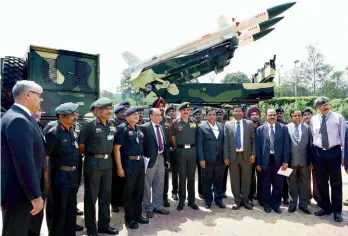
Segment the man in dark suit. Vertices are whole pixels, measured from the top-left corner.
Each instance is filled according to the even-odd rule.
[[[231,208],[234,210],[238,210],[242,205],[247,209],[252,210],[252,206],[249,202],[249,196],[251,181],[252,169],[252,165],[255,161],[255,131],[252,122],[243,118],[244,114],[243,109],[241,105],[237,105],[233,110],[233,115],[234,119],[225,123],[224,132],[224,161],[226,165],[229,165],[230,178],[232,191],[234,197],[235,205]]]
[[[345,154],[344,155],[344,168],[347,174],[348,174],[348,145],[346,145],[345,144],[344,150]],[[348,142],[348,125],[346,124],[345,142],[347,144]],[[347,199],[342,203],[346,206],[348,206],[348,199]]]
[[[2,235],[10,236],[25,235],[39,235],[42,222],[43,212],[43,202],[42,194],[44,187],[44,170],[45,150],[44,141],[37,123],[32,114],[39,110],[42,99],[41,95],[43,90],[40,86],[32,81],[21,81],[16,83],[12,91],[15,103],[2,117],[1,128],[1,168],[2,172],[1,179],[1,199],[3,228]]]
[[[209,209],[213,200],[213,191],[214,193],[214,199],[216,204],[221,208],[226,208],[222,201],[223,197],[223,177],[224,169],[223,156],[224,124],[216,121],[216,110],[209,108],[206,111],[207,117],[207,121],[200,124],[197,131],[196,146],[197,151],[198,159],[201,168],[201,179],[203,194],[205,201],[205,207]]]
[[[156,108],[151,108],[149,115],[151,121],[146,123],[141,126],[141,129],[144,134],[144,140],[143,144],[144,150],[144,156],[150,159],[149,161],[145,176],[144,196],[143,203],[148,218],[153,218],[153,213],[156,213],[164,215],[168,215],[170,213],[164,209],[163,202],[163,192],[165,177],[165,168],[169,169],[169,152],[168,148],[166,144],[167,142],[163,127],[160,123],[162,119],[161,111]]]
[[[294,169],[291,174],[287,179],[289,186],[290,204],[288,210],[291,213],[295,212],[299,200],[299,209],[308,214],[312,214],[308,208],[308,193],[309,191],[308,180],[310,176],[310,171],[312,152],[312,137],[310,127],[306,124],[302,123],[302,112],[299,110],[293,110],[290,114],[292,119],[291,123],[287,125],[291,139],[291,149],[290,168]]]
[[[282,190],[283,176],[278,174],[280,167],[284,170],[286,170],[288,166],[290,155],[290,147],[291,143],[288,128],[282,124],[276,122],[276,111],[273,109],[268,109],[266,115],[267,123],[259,127],[256,132],[256,152],[257,170],[261,172],[261,201],[264,207],[265,213],[270,213],[272,208],[277,214],[281,213],[280,207],[282,194]]]

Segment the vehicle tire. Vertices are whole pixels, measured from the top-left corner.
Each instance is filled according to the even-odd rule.
[[[1,78],[1,107],[7,110],[13,105],[14,101],[12,94],[12,89],[15,84],[17,81],[26,80],[27,76],[26,75],[26,63],[24,59],[16,57],[8,56],[7,55],[4,59],[3,63],[3,69]]]

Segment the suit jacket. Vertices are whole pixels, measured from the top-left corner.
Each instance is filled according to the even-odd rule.
[[[344,151],[344,169],[347,170],[348,168],[348,125],[346,124],[345,142]]]
[[[232,119],[234,120],[228,121],[226,122],[224,128],[224,159],[229,159],[231,162],[235,160],[236,154],[236,137],[235,139],[236,131],[235,126],[236,120]],[[245,160],[249,160],[250,155],[255,155],[255,129],[254,129],[252,121],[244,119],[243,120],[243,156]]]
[[[223,159],[223,147],[224,133],[223,135],[224,129],[224,124],[219,122],[216,122],[217,126],[218,126],[219,132],[218,138],[217,139],[212,129],[208,123],[208,121],[205,121],[200,124],[197,130],[196,137],[196,148],[199,162],[200,161],[212,162],[212,163],[216,162],[217,158],[222,161]]]
[[[37,123],[33,117],[32,117],[20,107],[13,105],[4,115],[1,120],[1,175],[2,179],[1,192],[1,202],[3,207],[12,206],[18,203],[30,201],[41,196],[45,186],[43,171],[45,158],[45,151],[44,140]]]
[[[151,159],[150,160],[148,164],[148,168],[152,168],[154,165],[156,161],[158,153],[158,145],[156,136],[156,132],[152,125],[152,122],[148,122],[140,126],[141,130],[144,134],[144,140],[143,144],[144,152],[144,156],[145,156]],[[167,142],[166,137],[163,126],[161,125],[160,124],[160,129],[164,140],[163,144],[164,150],[163,149],[163,154],[165,161],[165,162],[169,161],[169,150],[168,145],[166,145]]]
[[[277,122],[275,125],[275,148],[274,153],[276,164],[279,165],[286,163],[288,164],[290,159],[291,144],[290,137],[287,126],[284,125]],[[270,145],[269,128],[267,123],[257,128],[256,135],[256,164],[261,165],[263,169],[266,169],[268,166],[270,158]]]
[[[301,138],[296,138],[295,131],[295,127],[294,123],[291,123],[287,125],[288,127],[289,133],[291,140],[291,146],[290,165],[293,166],[299,166],[297,165],[305,166],[309,166],[311,165],[312,155],[312,136],[310,126],[306,125],[308,124],[301,123],[301,129],[302,133],[300,137]]]

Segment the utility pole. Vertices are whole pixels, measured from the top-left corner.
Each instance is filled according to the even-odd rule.
[[[296,60],[294,61],[295,67],[295,95],[296,107],[297,105],[297,86],[298,82],[297,69],[297,64],[299,61],[300,60]]]
[[[278,79],[279,93],[279,97],[281,97],[281,92],[280,85],[281,87],[280,77],[281,79],[280,72],[280,68],[284,67],[283,66],[282,64],[279,69],[278,67]]]

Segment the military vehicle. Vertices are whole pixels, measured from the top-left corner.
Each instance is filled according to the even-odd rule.
[[[85,115],[89,113],[89,105],[100,97],[100,75],[99,54],[91,54],[65,50],[30,45],[23,58],[9,56],[5,56],[1,61],[1,108],[2,112],[10,108],[13,103],[12,88],[17,81],[24,80],[31,80],[41,85],[43,89],[43,101],[41,109],[42,115],[41,123],[46,124],[48,121],[56,119],[55,108],[65,102],[73,102],[79,104],[80,123],[84,121]]]

